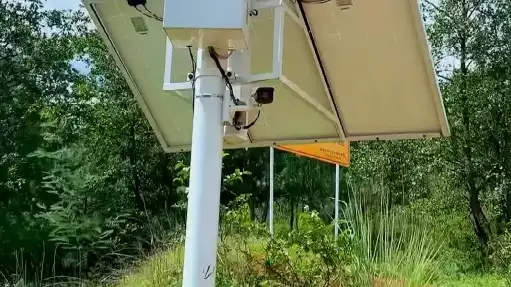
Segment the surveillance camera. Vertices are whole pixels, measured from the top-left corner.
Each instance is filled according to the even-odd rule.
[[[255,100],[258,104],[262,105],[266,104],[270,104],[273,102],[274,94],[274,88],[270,87],[261,87],[257,89],[254,95]]]

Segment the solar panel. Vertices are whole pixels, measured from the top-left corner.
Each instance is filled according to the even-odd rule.
[[[259,9],[257,15],[250,18],[251,75],[258,86],[275,87],[275,103],[263,107],[258,122],[249,130],[249,140],[224,138],[224,149],[315,142],[333,142],[341,140],[396,139],[445,136],[450,134],[428,51],[419,10],[415,1],[399,0],[380,1],[352,1],[351,5],[338,1],[316,4],[284,2],[281,9]],[[124,0],[85,0],[86,7],[112,53],[164,149],[168,152],[189,151],[191,143],[192,117],[191,85],[186,78],[192,69],[187,48],[173,46],[160,22],[142,15]],[[147,5],[154,14],[163,16],[163,1],[148,1]],[[251,112],[248,117],[254,119],[257,113]]]
[[[449,136],[449,130],[430,55],[420,11],[416,1],[404,0],[364,1],[341,1],[337,0],[321,4],[298,4],[305,24],[309,28],[316,56],[320,61],[347,139],[352,141],[370,139],[394,139],[424,137]]]

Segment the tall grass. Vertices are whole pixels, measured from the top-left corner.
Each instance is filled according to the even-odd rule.
[[[406,213],[391,210],[386,196],[381,196],[379,209],[373,210],[365,208],[363,196],[352,196],[350,201],[343,210],[345,223],[351,232],[355,262],[352,270],[358,286],[380,285],[373,282],[393,282],[391,286],[423,286],[431,283],[438,276],[437,255],[441,247],[429,233],[427,225],[421,219]]]
[[[146,259],[139,267],[132,270],[121,279],[118,286],[129,287],[145,287],[168,286],[181,286],[181,273],[184,256],[184,247],[180,245],[176,245],[175,247],[164,252],[160,252]]]

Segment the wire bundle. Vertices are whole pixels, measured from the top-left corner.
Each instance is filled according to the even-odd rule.
[[[220,55],[216,52],[214,48],[210,46],[208,49],[209,49],[209,54],[210,56],[214,61],[220,73],[226,84],[226,87],[229,89],[230,93],[230,97],[234,104],[237,105],[239,104],[239,99],[235,98],[232,85],[231,85],[229,77],[227,76],[225,71],[221,65],[219,59]],[[261,112],[259,109],[256,119],[251,123],[247,125],[243,126],[239,126],[237,123],[237,118],[240,114],[234,116],[233,121],[233,126],[238,130],[251,128],[257,121],[259,119],[260,113]],[[222,58],[225,59],[229,58],[232,53],[232,51],[231,50],[227,56],[223,56]]]

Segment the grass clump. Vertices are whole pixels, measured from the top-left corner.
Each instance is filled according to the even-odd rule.
[[[181,286],[182,265],[184,260],[184,246],[181,245],[177,245],[166,251],[157,253],[149,257],[137,267],[128,272],[119,282],[118,286],[127,287],[143,287],[166,286]]]
[[[355,260],[353,266],[353,272],[358,286],[365,286],[376,285],[380,282],[391,282],[397,286],[423,286],[431,283],[440,277],[437,258],[441,247],[430,234],[426,225],[421,219],[407,213],[392,211],[383,197],[381,200],[380,209],[376,211],[365,210],[362,198],[353,197],[350,204],[344,210],[345,223],[352,232],[353,240],[353,256]]]

